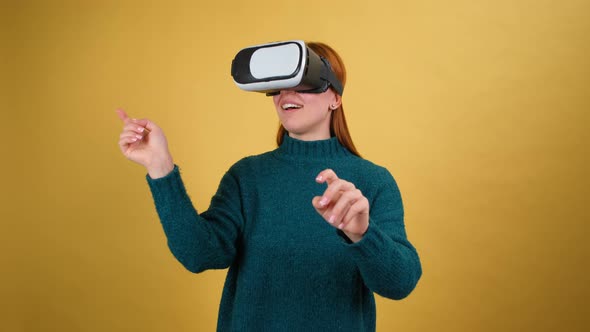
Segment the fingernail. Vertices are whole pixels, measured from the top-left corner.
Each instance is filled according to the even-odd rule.
[[[328,221],[330,224],[333,224],[335,220],[335,216],[332,215],[332,217],[331,215]]]
[[[342,230],[344,226],[344,224],[342,223],[338,225],[338,229]]]
[[[143,132],[144,130],[144,128],[143,127],[139,127],[138,130],[139,132]]]
[[[142,136],[140,135],[136,135],[137,140],[138,139],[142,139]]]
[[[323,177],[320,175],[316,177],[316,181],[318,181],[319,182],[323,180]]]
[[[325,197],[324,197],[319,201],[321,202],[319,202],[321,206],[326,206],[328,202],[328,199]]]

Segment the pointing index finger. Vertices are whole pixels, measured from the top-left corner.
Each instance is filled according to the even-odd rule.
[[[121,109],[117,109],[116,112],[119,118],[125,123],[129,122],[130,119],[125,111]]]
[[[327,182],[328,185],[332,183],[334,181],[338,179],[338,177],[335,172],[331,169],[326,169],[321,172],[320,172],[316,178],[316,182],[321,183]]]

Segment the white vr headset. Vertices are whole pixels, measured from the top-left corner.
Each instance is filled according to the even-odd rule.
[[[318,55],[302,41],[298,40],[277,42],[253,46],[243,49],[236,55],[232,62],[231,74],[237,86],[241,89],[248,91],[262,92],[269,96],[275,95],[284,89],[294,89],[301,93],[324,93],[330,86],[341,96],[343,92],[343,86],[334,73],[328,60]]]

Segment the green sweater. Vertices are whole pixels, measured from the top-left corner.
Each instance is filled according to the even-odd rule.
[[[353,155],[334,138],[311,142],[301,141],[285,136],[283,144],[275,150],[260,155],[247,157],[234,164],[224,175],[207,211],[198,214],[185,190],[178,167],[163,178],[147,179],[171,252],[190,271],[198,273],[208,269],[229,268],[223,290],[218,319],[218,331],[374,331],[376,322],[374,292],[390,299],[403,299],[414,289],[421,275],[421,265],[416,251],[406,237],[402,201],[396,182],[386,169]],[[325,221],[312,206],[312,198],[323,193],[327,185],[315,183],[315,177],[325,168],[332,168],[339,177],[355,184],[369,201],[370,207],[369,227],[362,240],[352,244],[345,235]]]

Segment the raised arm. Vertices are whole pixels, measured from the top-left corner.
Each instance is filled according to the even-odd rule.
[[[169,152],[166,138],[161,128],[148,119],[130,119],[122,109],[116,112],[123,123],[123,129],[119,139],[119,146],[125,157],[145,167],[148,172],[146,178],[152,193],[158,214],[168,241],[168,246],[176,258],[189,270],[196,273],[207,269],[228,267],[233,260],[236,252],[236,242],[241,230],[242,221],[240,192],[237,180],[229,170],[223,178],[216,194],[213,198],[209,209],[200,215],[195,209],[183,183],[178,166],[175,165]]]

